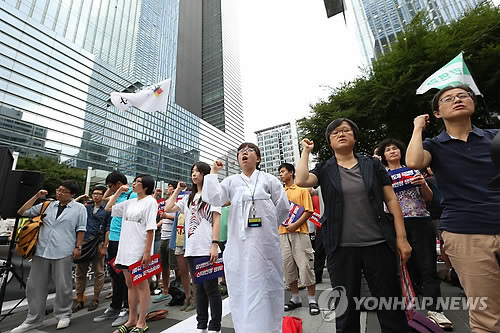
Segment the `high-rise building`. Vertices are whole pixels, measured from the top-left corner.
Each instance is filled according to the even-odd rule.
[[[292,164],[296,166],[300,158],[299,152],[296,122],[292,121],[286,123],[263,129],[255,132],[257,136],[257,144],[261,153],[261,161],[260,166],[261,170],[270,174],[274,175],[279,178],[279,165],[284,162]]]
[[[154,175],[159,171],[159,179],[190,181],[191,164],[199,160],[211,163],[216,157],[228,161],[225,174],[237,173],[236,148],[243,138],[243,127],[240,82],[236,56],[210,67],[204,59],[197,64],[199,81],[198,97],[202,106],[224,121],[222,125],[194,109],[176,103],[177,86],[191,79],[177,75],[177,67],[185,50],[183,40],[189,32],[184,29],[191,22],[205,28],[205,7],[218,2],[218,7],[210,9],[210,18],[218,17],[221,22],[219,28],[211,27],[210,34],[220,42],[214,47],[208,39],[199,53],[213,47],[223,54],[237,55],[236,37],[223,35],[225,24],[233,24],[235,11],[225,10],[224,0],[205,1],[199,17],[181,11],[191,0],[127,0],[111,2],[104,0],[85,1],[17,0],[4,0],[0,9],[0,108],[1,144],[6,144],[23,156],[52,155],[60,161],[73,166],[111,171],[117,169],[128,175],[147,173]],[[146,113],[136,109],[123,112],[111,105],[108,97],[113,90],[131,92],[168,78],[172,78],[171,94],[165,112]],[[209,102],[210,89],[222,91],[222,95],[215,93],[221,106],[213,109]],[[208,76],[209,69],[216,82],[212,85],[201,77]]]
[[[354,0],[346,3],[347,6],[346,15],[356,23],[356,34],[361,51],[364,64],[369,65],[380,55],[391,50],[391,44],[416,15],[419,11],[425,11],[435,26],[447,23],[460,17],[466,10],[476,7],[478,0]]]
[[[238,28],[235,15],[237,2],[230,0],[185,0],[180,2],[179,33],[177,69],[176,103],[190,110],[207,122],[234,138],[237,142],[241,143],[243,139],[242,125],[243,121],[238,45],[237,38]]]

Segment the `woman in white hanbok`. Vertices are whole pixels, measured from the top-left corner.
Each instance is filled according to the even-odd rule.
[[[289,216],[289,202],[283,187],[277,178],[269,174],[257,170],[260,160],[260,152],[258,147],[251,143],[243,143],[238,149],[238,161],[243,173],[227,177],[220,184],[216,173],[224,167],[222,161],[214,161],[210,175],[206,175],[202,196],[211,205],[221,206],[229,200],[231,204],[228,225],[228,240],[223,256],[227,286],[233,323],[236,333],[276,333],[281,332],[282,320],[284,313],[283,307],[284,293],[283,267],[278,230],[278,226]]]

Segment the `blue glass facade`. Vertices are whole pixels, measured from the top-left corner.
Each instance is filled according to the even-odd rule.
[[[391,43],[395,41],[398,35],[404,28],[415,16],[420,11],[426,11],[435,26],[449,22],[460,17],[467,9],[473,8],[479,3],[475,0],[354,0],[350,3],[347,3],[348,8],[346,14],[353,18],[356,23],[356,33],[362,54],[362,58],[365,65],[370,65],[372,61],[376,60],[377,56],[391,50]]]
[[[23,156],[49,155],[72,166],[110,171],[116,169],[132,176],[138,173],[156,174],[160,162],[159,179],[190,181],[190,166],[199,159],[207,161],[234,155],[235,142],[227,139],[222,131],[215,129],[195,115],[174,103],[178,28],[178,1],[125,0],[117,2],[98,0],[90,1],[8,0],[1,3],[0,15],[0,144],[6,144]],[[168,78],[174,78],[166,112],[146,113],[136,109],[123,112],[110,105],[109,94],[113,91],[133,90],[144,85],[149,85]],[[205,127],[214,132],[211,138],[200,138],[200,133]],[[214,137],[219,139],[209,145],[200,145],[200,141],[209,141]],[[227,173],[234,173],[238,169],[228,169]]]

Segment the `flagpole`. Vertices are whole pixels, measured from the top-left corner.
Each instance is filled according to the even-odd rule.
[[[160,148],[159,160],[158,163],[156,175],[156,182],[160,181],[159,180],[159,173],[161,162],[163,147],[164,140],[166,129],[167,131],[167,117],[168,101],[165,109],[165,113],[164,130],[162,134]]]

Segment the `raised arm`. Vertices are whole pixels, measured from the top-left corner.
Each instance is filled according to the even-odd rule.
[[[111,188],[108,188],[105,193],[104,192],[103,199],[104,201],[108,201],[111,197],[113,194],[113,190],[112,192]]]
[[[27,210],[32,207],[36,200],[42,197],[47,195],[48,193],[47,191],[42,189],[43,190],[40,190],[31,198],[21,207],[20,207],[18,211],[17,210],[18,215],[22,216],[26,210]]]
[[[170,195],[165,205],[165,207],[164,211],[167,213],[174,213],[180,211],[180,209],[176,204],[175,206],[176,200],[180,192],[188,186],[183,182],[179,182],[177,186],[177,187],[172,195]]]
[[[227,185],[228,180],[223,180],[222,183],[219,183],[217,175],[218,171],[222,169],[224,165],[222,161],[217,160],[214,161],[212,166],[210,175],[206,175],[204,179],[204,185],[202,191],[202,196],[205,201],[212,205],[222,207],[229,199],[229,193]]]
[[[414,128],[412,136],[407,148],[406,157],[406,165],[411,169],[415,169],[419,170],[424,168],[428,166],[432,159],[432,155],[427,151],[423,149],[422,134],[423,129],[429,124],[429,115],[425,114],[419,116],[414,119]]]
[[[308,167],[309,155],[314,147],[314,142],[308,139],[303,139],[301,142],[303,149],[299,162],[296,169],[296,184],[301,187],[314,187],[318,185],[318,180],[316,176],[308,171]]]
[[[112,208],[115,204],[121,194],[128,191],[129,190],[129,186],[127,185],[122,185],[110,198],[106,205],[105,210],[108,211],[112,211]]]

